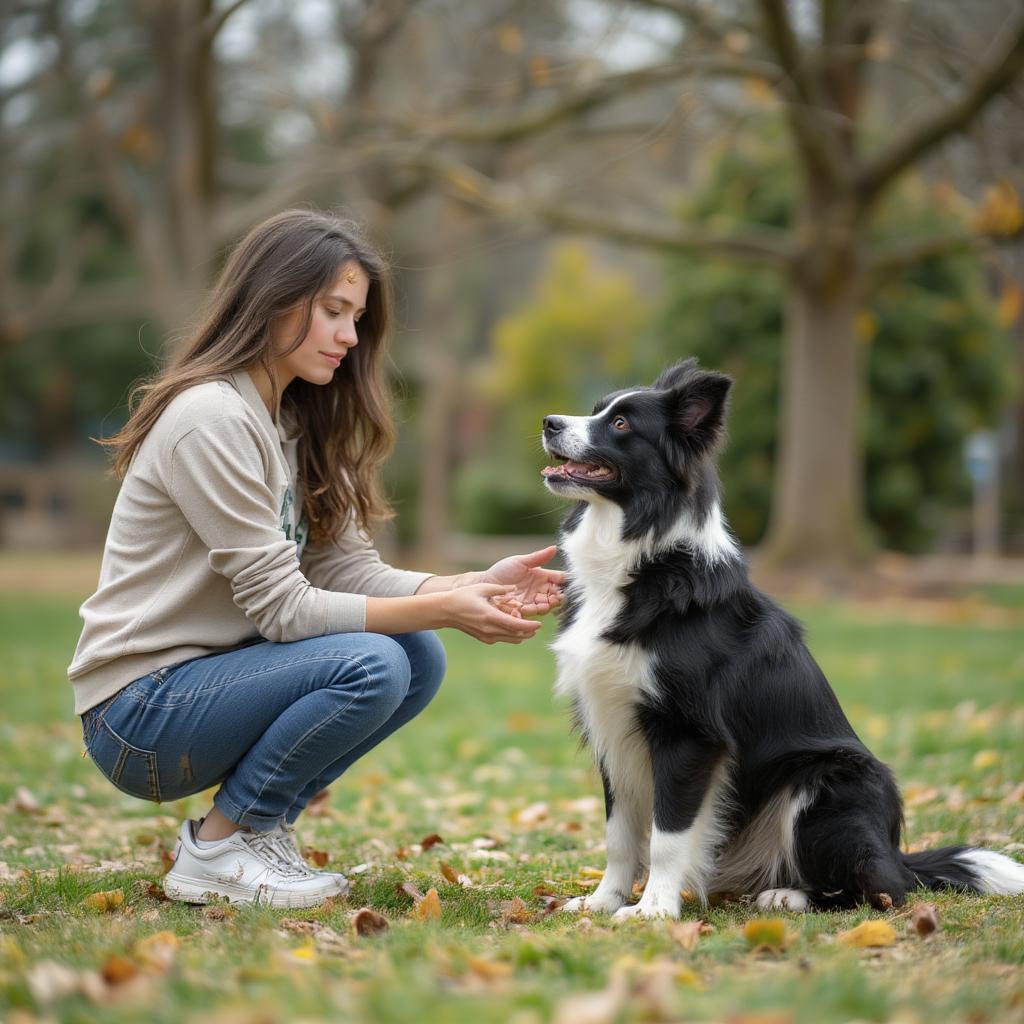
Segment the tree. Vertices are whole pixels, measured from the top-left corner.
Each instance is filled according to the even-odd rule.
[[[963,506],[970,494],[963,463],[963,439],[972,430],[995,425],[1006,398],[1009,363],[1008,339],[977,261],[962,253],[929,256],[894,281],[880,284],[857,312],[854,328],[864,361],[868,396],[861,423],[865,460],[865,501],[870,538],[893,550],[918,551],[930,544],[950,507]],[[681,351],[696,354],[704,364],[735,374],[728,444],[722,462],[728,520],[745,545],[762,541],[772,502],[774,456],[783,331],[783,291],[777,275],[687,255],[670,258],[668,294],[655,334],[663,363]],[[793,219],[795,188],[778,132],[767,132],[759,139],[748,133],[740,143],[716,150],[681,214],[686,219],[701,219],[711,215],[786,229]],[[918,176],[909,176],[892,192],[885,215],[886,231],[908,235],[956,230],[963,222],[944,185],[930,186]]]
[[[972,250],[988,239],[1020,236],[1020,222],[1007,218],[953,231],[904,237],[886,234],[878,210],[903,173],[923,162],[940,144],[974,125],[986,107],[1018,81],[1024,67],[1024,13],[1017,4],[992,4],[984,20],[999,23],[995,34],[962,31],[955,51],[943,38],[955,23],[956,9],[942,5],[887,5],[877,0],[823,0],[799,7],[784,0],[755,0],[708,5],[688,0],[640,0],[634,5],[672,14],[680,27],[671,59],[589,83],[588,96],[619,83],[691,82],[707,76],[746,84],[744,89],[720,85],[704,99],[766,115],[766,101],[776,104],[789,138],[799,198],[788,230],[712,220],[683,227],[583,207],[560,196],[538,196],[536,188],[511,190],[467,169],[437,162],[465,200],[518,217],[525,211],[556,227],[662,251],[693,253],[775,270],[784,280],[786,330],[773,509],[764,553],[769,561],[788,564],[832,562],[846,568],[863,559],[863,457],[859,419],[865,377],[856,331],[857,312],[876,286],[937,253]],[[898,36],[905,21],[933,27],[932,49],[910,46],[911,69],[925,83],[913,94],[920,111],[906,118],[885,106],[886,93],[908,98]],[[580,117],[577,103],[569,93],[551,102],[548,120]],[[507,138],[512,126],[500,125],[491,134]]]

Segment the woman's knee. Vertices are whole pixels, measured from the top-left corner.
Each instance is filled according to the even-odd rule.
[[[412,682],[410,688],[410,696],[415,695],[419,706],[424,707],[436,694],[446,673],[447,661],[445,649],[436,633],[427,631],[397,635],[396,640],[402,645],[411,667]]]
[[[364,633],[360,638],[359,650],[351,655],[351,660],[357,661],[364,673],[365,685],[357,699],[365,707],[375,709],[384,721],[404,702],[409,692],[412,674],[409,658],[403,648],[392,637],[380,634]]]

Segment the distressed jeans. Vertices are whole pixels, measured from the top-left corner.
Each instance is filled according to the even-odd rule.
[[[435,633],[421,632],[391,636],[357,632],[327,635],[288,643],[260,642],[244,648],[182,662],[145,675],[81,716],[86,749],[100,770],[119,789],[135,797],[159,802],[178,799],[219,784],[213,803],[229,820],[265,832],[282,822],[293,823],[312,797],[371,749],[419,713],[436,694],[446,667],[445,651]]]

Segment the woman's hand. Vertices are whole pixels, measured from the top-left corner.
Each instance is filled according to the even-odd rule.
[[[508,557],[497,562],[480,576],[480,582],[485,583],[513,585],[513,589],[507,598],[501,598],[500,603],[507,605],[512,613],[516,608],[524,616],[544,614],[562,602],[561,587],[566,577],[562,571],[540,568],[556,554],[558,548],[553,545],[544,549],[527,554]]]
[[[499,642],[518,643],[533,636],[542,623],[535,620],[526,620],[516,613],[515,594],[516,586],[511,584],[477,583],[453,589],[437,596],[443,601],[445,617],[444,625],[454,627],[487,644]],[[510,611],[503,610],[502,605],[508,606]]]

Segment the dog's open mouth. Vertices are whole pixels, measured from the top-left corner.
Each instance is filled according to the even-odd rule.
[[[547,466],[542,470],[542,475],[548,482],[571,481],[577,481],[591,483],[606,482],[616,479],[617,475],[613,469],[593,463],[567,461],[563,464]]]

